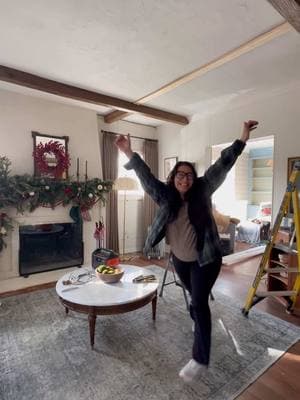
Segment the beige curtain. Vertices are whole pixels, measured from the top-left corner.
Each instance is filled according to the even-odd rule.
[[[119,253],[118,216],[118,193],[116,190],[112,190],[107,196],[106,211],[106,247],[115,251]],[[102,130],[103,136],[102,156],[102,160],[103,176],[104,180],[110,180],[115,181],[118,175],[118,150],[114,143],[116,135]]]
[[[158,177],[158,142],[145,139],[144,146],[144,157],[146,163],[150,168],[155,177]],[[144,216],[143,220],[144,232],[144,237],[146,240],[148,226],[151,225],[155,215],[157,207],[153,200],[149,196],[149,195],[145,193],[144,200]]]

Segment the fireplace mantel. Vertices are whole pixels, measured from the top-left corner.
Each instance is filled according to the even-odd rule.
[[[0,280],[17,277],[19,276],[19,226],[26,225],[32,225],[75,222],[69,215],[71,206],[64,207],[62,206],[58,206],[54,209],[41,207],[31,212],[17,213],[15,209],[5,210],[13,219],[13,231],[10,232],[6,238],[7,248],[0,253]]]
[[[23,214],[17,213],[15,209],[7,210],[2,210],[14,219],[14,230],[8,234],[6,238],[7,248],[0,252],[0,280],[4,280],[19,277],[19,260],[18,256],[19,252],[19,225],[30,225],[64,223],[74,222],[69,214],[70,212],[71,206],[58,206],[54,209],[41,207],[32,212],[27,212]],[[84,221],[83,226],[84,259],[84,265],[87,266],[91,265],[91,256],[97,245],[97,243],[94,237],[95,221],[99,221],[102,215],[102,207],[100,203],[99,206],[94,206],[90,211],[91,221]]]

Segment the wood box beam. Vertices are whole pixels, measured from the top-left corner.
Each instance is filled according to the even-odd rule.
[[[131,112],[143,114],[147,117],[182,125],[187,125],[189,121],[187,117],[169,112],[146,106],[137,104],[118,98],[101,94],[99,93],[44,78],[22,71],[0,65],[0,80],[56,95],[63,97],[98,105],[116,108],[126,112]]]
[[[300,31],[300,0],[268,0],[268,1],[299,33]]]

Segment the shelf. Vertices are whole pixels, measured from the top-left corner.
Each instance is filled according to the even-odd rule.
[[[252,202],[251,205],[253,206],[260,207],[261,202],[257,202],[259,201],[255,202]]]
[[[273,173],[272,158],[268,157],[269,156],[263,157],[258,156],[254,158],[250,158],[250,171],[249,182],[250,184],[248,197],[249,203],[256,206],[260,206],[264,202],[272,202]]]
[[[271,167],[254,167],[251,169],[256,170],[264,170],[273,171],[273,168]]]
[[[297,252],[295,243],[293,243],[293,247],[280,243],[275,243],[272,247],[267,266],[265,270],[267,274],[267,290],[275,292],[274,298],[289,308],[293,305],[292,296],[298,293],[294,289],[295,282],[299,273]],[[294,310],[299,312],[300,306],[300,297],[296,299],[294,306]],[[286,263],[279,261],[280,254],[284,254],[288,255]]]
[[[283,297],[276,297],[275,299],[284,306],[287,307],[289,306],[289,302]]]
[[[280,281],[287,286],[288,284],[288,278],[286,277],[284,277],[278,274],[279,275],[271,273],[269,274],[269,278],[272,277],[274,279],[276,279]]]
[[[275,249],[280,250],[286,253],[291,254],[298,254],[298,252],[296,248],[296,244],[294,243],[292,247],[292,248],[284,244],[279,243],[275,243],[273,247]]]
[[[286,264],[282,263],[278,260],[271,259],[270,262],[273,264],[281,266],[283,268],[288,268],[288,264]]]
[[[267,191],[257,190],[255,191],[251,191],[251,193],[256,194],[272,194],[272,191]]]

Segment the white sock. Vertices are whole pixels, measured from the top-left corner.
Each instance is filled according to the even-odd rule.
[[[185,382],[191,382],[196,376],[203,368],[207,368],[206,366],[197,362],[196,360],[192,359],[180,370],[179,375]]]

